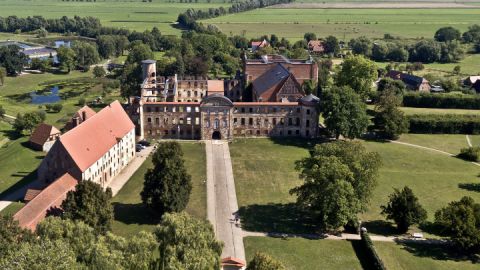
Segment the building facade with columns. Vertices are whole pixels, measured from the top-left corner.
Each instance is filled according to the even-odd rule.
[[[315,95],[305,95],[300,84],[293,73],[289,72],[287,68],[276,64],[263,71],[251,85],[250,93],[254,100],[244,101],[239,97],[244,96],[245,89],[241,89],[242,80],[210,80],[203,78],[180,80],[176,76],[169,78],[156,77],[155,61],[147,60],[142,63],[145,77],[141,89],[140,96],[131,97],[128,113],[136,126],[136,135],[141,138],[164,139],[225,139],[229,140],[238,137],[254,137],[293,136],[310,138],[318,136],[319,130],[319,114],[318,110],[319,100]],[[303,65],[310,70],[310,65]]]

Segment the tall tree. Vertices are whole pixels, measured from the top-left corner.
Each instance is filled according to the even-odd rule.
[[[329,36],[325,38],[325,40],[324,45],[323,43],[325,53],[335,55],[339,53],[340,52],[340,48],[339,43],[337,38],[333,36]]]
[[[349,43],[349,45],[351,48],[353,53],[356,54],[361,54],[366,56],[369,57],[372,55],[372,51],[373,45],[372,41],[368,38],[364,36],[362,36],[355,39],[351,39]]]
[[[144,186],[141,195],[143,203],[155,211],[159,216],[167,212],[179,212],[185,209],[188,203],[192,187],[191,182],[191,177],[187,172],[184,164],[182,148],[177,142],[164,142],[159,144],[157,149],[152,158],[154,168],[148,170],[145,176]]]
[[[342,135],[351,139],[359,137],[366,131],[369,121],[366,111],[366,104],[361,100],[359,95],[354,92],[349,86],[346,87],[333,87],[330,89],[322,92],[321,105],[321,111],[325,121],[326,129],[337,139]]]
[[[480,251],[480,204],[475,202],[471,197],[464,196],[460,201],[452,201],[448,206],[443,208],[435,213],[435,222],[443,228],[445,232],[447,232],[455,243],[461,248],[468,251],[472,251],[476,252]]]
[[[0,258],[3,258],[8,253],[13,250],[17,249],[20,244],[33,240],[33,236],[29,230],[24,229],[19,226],[18,221],[14,220],[12,216],[8,215],[0,215],[0,246],[3,248],[0,248]]]
[[[20,49],[17,45],[9,45],[0,47],[0,67],[4,67],[6,71],[6,74],[13,76],[19,73],[23,70],[23,67],[27,64],[28,58]],[[3,79],[2,82],[3,85]]]
[[[149,59],[153,59],[154,55],[150,48],[146,45],[142,43],[135,42],[130,44],[131,49],[129,50],[129,54],[126,60],[124,69],[121,78],[121,93],[122,97],[127,98],[134,95],[138,95],[140,90],[140,86],[143,82],[142,73],[141,61]]]
[[[92,44],[88,42],[75,42],[72,47],[75,53],[76,57],[75,56],[76,65],[80,67],[85,71],[89,70],[90,66],[99,62],[100,59],[96,45]]]
[[[222,243],[216,240],[212,225],[207,221],[197,219],[188,215],[187,213],[182,212],[180,213],[166,213],[155,231],[159,244],[160,257],[159,262],[159,269],[184,269],[188,270],[207,269],[211,269],[220,270],[220,257],[222,250]]]
[[[111,204],[112,192],[110,188],[107,188],[105,192],[100,185],[91,181],[82,181],[77,184],[75,191],[69,191],[66,198],[62,203],[61,207],[64,211],[63,216],[65,218],[75,220],[80,220],[91,226],[100,233],[105,233],[110,230],[113,217],[113,208]]]
[[[75,68],[75,58],[76,56],[74,50],[65,46],[61,46],[61,47],[57,49],[57,54],[58,60],[60,64],[60,68],[67,71],[69,74],[71,70]]]
[[[350,86],[356,92],[364,99],[366,99],[371,90],[373,83],[377,78],[377,69],[375,63],[368,59],[360,55],[356,56],[347,57],[342,64],[340,70],[337,75],[336,80],[336,84],[339,86]]]
[[[359,142],[337,141],[316,145],[310,152],[310,156],[296,162],[296,168],[300,173],[300,178],[304,180],[303,184],[292,189],[290,193],[297,196],[297,203],[311,213],[318,220],[318,224],[325,230],[335,230],[351,221],[355,221],[357,214],[365,211],[373,191],[376,185],[378,172],[381,163],[378,153],[368,152]]]
[[[252,260],[248,263],[247,269],[250,270],[284,270],[286,269],[284,265],[267,254],[259,252],[256,252]]]
[[[460,40],[461,36],[461,34],[459,30],[450,26],[446,27],[443,27],[437,30],[434,36],[435,40],[439,41],[440,42],[446,42],[456,40]]]
[[[312,40],[317,40],[317,38],[316,34],[311,32],[308,32],[304,34],[304,39],[308,42]]]
[[[384,137],[388,139],[397,139],[403,133],[408,132],[409,124],[408,120],[403,112],[398,107],[401,102],[399,95],[394,91],[398,91],[395,86],[390,89],[384,90],[380,93],[375,109],[376,113],[374,120],[376,126],[380,134]]]
[[[381,206],[382,210],[382,214],[386,216],[388,219],[392,220],[396,223],[398,231],[402,233],[407,232],[410,226],[414,224],[420,224],[426,220],[427,216],[426,210],[422,207],[417,198],[409,187],[405,186],[402,190],[394,189],[394,193],[389,195],[389,202],[385,205]]]

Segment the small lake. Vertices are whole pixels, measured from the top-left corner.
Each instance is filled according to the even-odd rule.
[[[61,98],[59,95],[60,87],[58,86],[54,86],[49,89],[50,90],[46,89],[42,91],[35,91],[30,93],[31,99],[31,103],[34,104],[42,104],[53,103],[57,102],[61,100]]]

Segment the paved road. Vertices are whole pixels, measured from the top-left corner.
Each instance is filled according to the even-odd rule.
[[[236,224],[235,219],[238,209],[238,205],[236,195],[228,142],[218,141],[206,141],[207,173],[207,214],[209,221],[213,224],[217,238],[225,243],[222,253],[222,258],[231,256],[245,261],[245,254],[243,242],[243,233],[239,225]]]

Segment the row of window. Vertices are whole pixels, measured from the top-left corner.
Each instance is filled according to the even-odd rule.
[[[300,118],[288,118],[287,123],[288,126],[300,126],[301,122]],[[278,125],[277,124],[282,126],[285,125],[284,118],[279,118],[277,121],[277,118],[272,118],[272,120],[271,124],[274,126]],[[270,125],[270,121],[268,117],[263,120],[263,124],[266,128]],[[246,123],[246,118],[240,118],[240,125],[245,127]],[[262,118],[257,118],[255,122],[257,122],[255,124],[258,126],[262,126]],[[248,125],[252,126],[253,125],[254,125],[254,119],[252,118],[248,118]],[[234,117],[234,126],[238,125],[238,119]],[[310,120],[306,119],[306,127],[310,127]]]
[[[190,117],[182,118],[178,118],[178,122],[177,123],[177,118],[173,118],[170,124],[169,122],[169,118],[163,118],[163,121],[161,121],[161,119],[157,117],[157,118],[153,119],[155,120],[155,125],[158,126],[173,124],[173,125],[178,124],[182,125],[184,124],[191,125],[192,123],[192,118]],[[200,119],[199,117],[195,117],[193,124],[196,125],[200,125]],[[147,122],[148,124],[152,124],[152,120],[154,120],[150,117],[147,117]],[[160,123],[164,122],[163,123],[163,124]]]
[[[155,106],[153,110],[152,107],[148,106],[147,108],[146,106],[146,112],[154,112],[152,111],[159,112],[192,112],[192,110],[199,113],[200,109],[198,106],[191,108],[193,107],[187,106],[188,107],[180,106],[179,107],[173,106],[163,106],[165,107],[159,106]]]

